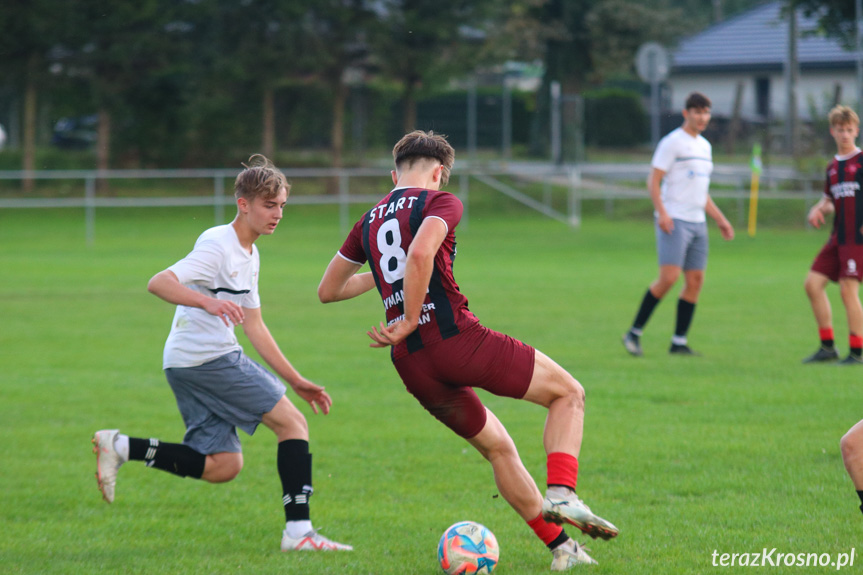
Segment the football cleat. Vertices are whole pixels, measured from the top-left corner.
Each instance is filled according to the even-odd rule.
[[[813,354],[802,361],[802,363],[812,363],[833,361],[838,359],[839,357],[838,351],[833,347],[824,347],[822,346]]]
[[[563,571],[567,570],[571,567],[584,564],[598,564],[598,562],[588,555],[587,548],[579,544],[571,538],[551,551],[553,554],[553,560],[551,564],[551,571]]]
[[[672,343],[669,349],[669,354],[673,354],[691,356],[700,356],[700,354],[694,351],[685,344],[676,344]]]
[[[120,430],[99,430],[92,437],[93,451],[97,457],[97,464],[96,479],[104,500],[109,503],[113,503],[114,497],[117,472],[124,461],[113,445]]]
[[[643,354],[640,344],[639,336],[635,335],[631,332],[627,332],[622,338],[622,342],[624,346],[629,353],[634,356],[642,356]]]
[[[315,528],[297,539],[288,536],[287,531],[283,532],[283,536],[281,542],[281,551],[285,552],[292,551],[353,551],[352,546],[332,541],[319,534]]]
[[[850,353],[847,357],[837,363],[837,365],[842,366],[863,365],[863,359],[862,357],[851,354]]]
[[[617,536],[619,531],[613,524],[592,513],[589,507],[581,501],[575,493],[571,491],[565,496],[548,490],[542,504],[542,516],[547,521],[558,524],[569,523],[594,539],[598,537],[607,540]]]

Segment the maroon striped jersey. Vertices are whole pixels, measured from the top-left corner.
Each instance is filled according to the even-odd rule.
[[[861,189],[863,185],[863,152],[858,150],[849,157],[841,156],[834,157],[827,169],[824,194],[833,201],[835,212],[833,230],[839,245],[863,245],[863,233],[860,228],[863,224],[863,193]]]
[[[359,264],[368,262],[384,306],[388,325],[402,318],[404,313],[403,282],[408,249],[423,220],[431,216],[442,220],[447,226],[447,234],[434,259],[434,266],[417,329],[391,351],[394,360],[432,344],[456,335],[479,321],[469,310],[467,298],[461,293],[453,275],[453,265],[456,253],[455,229],[462,215],[463,205],[457,197],[448,192],[414,188],[397,188],[387,195],[355,224],[339,252],[344,259]]]

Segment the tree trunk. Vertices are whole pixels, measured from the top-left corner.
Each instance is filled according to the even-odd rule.
[[[104,171],[109,169],[110,153],[111,119],[111,113],[106,107],[100,107],[98,114],[99,117],[97,135],[97,171]],[[109,190],[108,185],[108,181],[104,179],[97,179],[97,192],[106,194]]]
[[[35,169],[35,151],[37,104],[37,95],[36,78],[40,59],[34,54],[29,58],[27,67],[24,106],[23,147],[23,163],[22,167],[24,171],[31,171]],[[34,180],[26,176],[22,182],[22,188],[25,193],[33,192]]]
[[[332,166],[337,169],[343,167],[344,133],[344,122],[345,110],[348,92],[348,88],[343,82],[339,81],[335,88],[335,94],[332,111],[333,119],[331,133],[331,144]],[[338,193],[339,187],[338,177],[331,179],[328,185],[327,193],[334,195]]]
[[[264,89],[262,105],[263,109],[262,144],[262,151],[263,155],[272,160],[275,150],[275,121],[274,90],[271,86]]]
[[[737,137],[740,131],[741,125],[741,111],[744,86],[744,82],[738,82],[736,88],[731,119],[728,127],[728,131],[726,137],[726,151],[729,155],[734,153],[736,147]]]

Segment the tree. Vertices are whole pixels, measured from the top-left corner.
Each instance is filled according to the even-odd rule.
[[[854,0],[796,0],[796,5],[808,16],[816,15],[821,29],[828,35],[838,38],[847,48],[851,49],[855,46],[857,25],[854,4]]]
[[[670,45],[689,30],[682,13],[680,9],[653,10],[640,3],[637,4],[628,0],[600,0],[589,12],[586,19],[590,38],[591,61],[593,65],[589,77],[593,83],[599,84],[611,75],[631,72],[636,52],[643,43],[653,41],[665,45]]]
[[[238,100],[237,94],[251,93],[256,97],[260,114],[260,131],[254,133],[260,136],[260,152],[269,157],[274,156],[276,144],[275,92],[286,80],[302,74],[302,70],[308,67],[302,23],[307,11],[314,2],[289,0],[205,0],[193,8],[194,71],[200,98],[205,99],[215,96],[218,101],[241,110],[247,105]],[[198,101],[206,108],[213,105]]]
[[[372,41],[377,62],[383,74],[402,85],[403,127],[405,133],[416,128],[417,91],[429,80],[433,79],[441,83],[473,69],[483,54],[482,47],[487,36],[483,26],[488,24],[494,4],[488,0],[451,0],[443,10],[438,0],[385,0],[381,3],[380,22]]]
[[[181,48],[183,28],[174,25],[181,20],[182,11],[187,4],[168,0],[139,0],[135,2],[105,2],[101,0],[77,0],[71,13],[68,25],[74,33],[73,43],[74,53],[70,64],[89,78],[99,119],[96,145],[97,170],[109,169],[114,134],[118,126],[125,127],[125,118],[135,116],[129,113],[129,102],[149,87],[154,78],[186,62]],[[117,118],[124,118],[123,122],[117,124]]]
[[[325,84],[332,96],[331,152],[333,167],[343,167],[345,109],[349,90],[345,79],[346,71],[364,60],[368,51],[367,36],[375,17],[372,3],[367,0],[318,0],[310,3],[304,19],[304,30],[305,46],[313,60],[314,76]],[[335,184],[331,182],[329,192],[335,193]]]
[[[47,63],[49,52],[64,41],[67,34],[66,22],[70,12],[67,2],[55,0],[12,0],[5,3],[0,13],[0,71],[5,79],[18,83],[24,91],[24,108],[22,170],[28,171],[35,169],[36,120],[39,92],[49,78]],[[34,180],[27,178],[23,182],[24,192],[32,191]]]

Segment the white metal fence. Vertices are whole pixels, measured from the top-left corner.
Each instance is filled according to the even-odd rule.
[[[0,194],[0,209],[45,208],[84,208],[87,242],[91,243],[95,236],[96,209],[107,208],[191,206],[213,206],[215,223],[224,223],[226,205],[234,205],[233,194],[225,190],[225,180],[233,181],[239,170],[213,169],[191,170],[106,170],[0,171],[0,181],[47,180],[63,180],[77,182],[73,187],[81,190],[81,194],[70,197],[33,197],[17,192],[8,195]],[[469,198],[472,181],[513,199],[529,208],[574,227],[580,226],[583,200],[605,200],[607,213],[612,215],[615,201],[647,198],[646,182],[650,166],[638,164],[593,164],[565,165],[518,163],[511,162],[458,169],[453,172],[449,189],[460,196],[465,205],[464,222],[469,218]],[[293,192],[290,204],[321,204],[338,205],[341,230],[346,231],[351,225],[348,209],[351,204],[371,205],[379,200],[390,181],[385,169],[369,168],[283,170],[295,190],[303,190],[303,180],[330,178],[338,182],[336,194],[307,195]],[[97,182],[120,180],[151,180],[156,179],[170,180],[183,179],[212,180],[212,194],[199,195],[146,197],[140,196],[110,197],[97,194]],[[775,169],[762,174],[762,199],[803,199],[807,205],[815,202],[819,194],[813,187],[813,178],[797,177],[792,170]],[[711,195],[716,198],[733,198],[737,200],[738,214],[743,214],[748,196],[750,172],[746,167],[716,166],[713,174]],[[355,184],[358,180],[369,178],[381,181],[381,193],[372,195],[357,192]],[[565,208],[552,200],[551,187],[566,190]],[[520,189],[521,185],[540,183],[545,191],[537,197]]]

